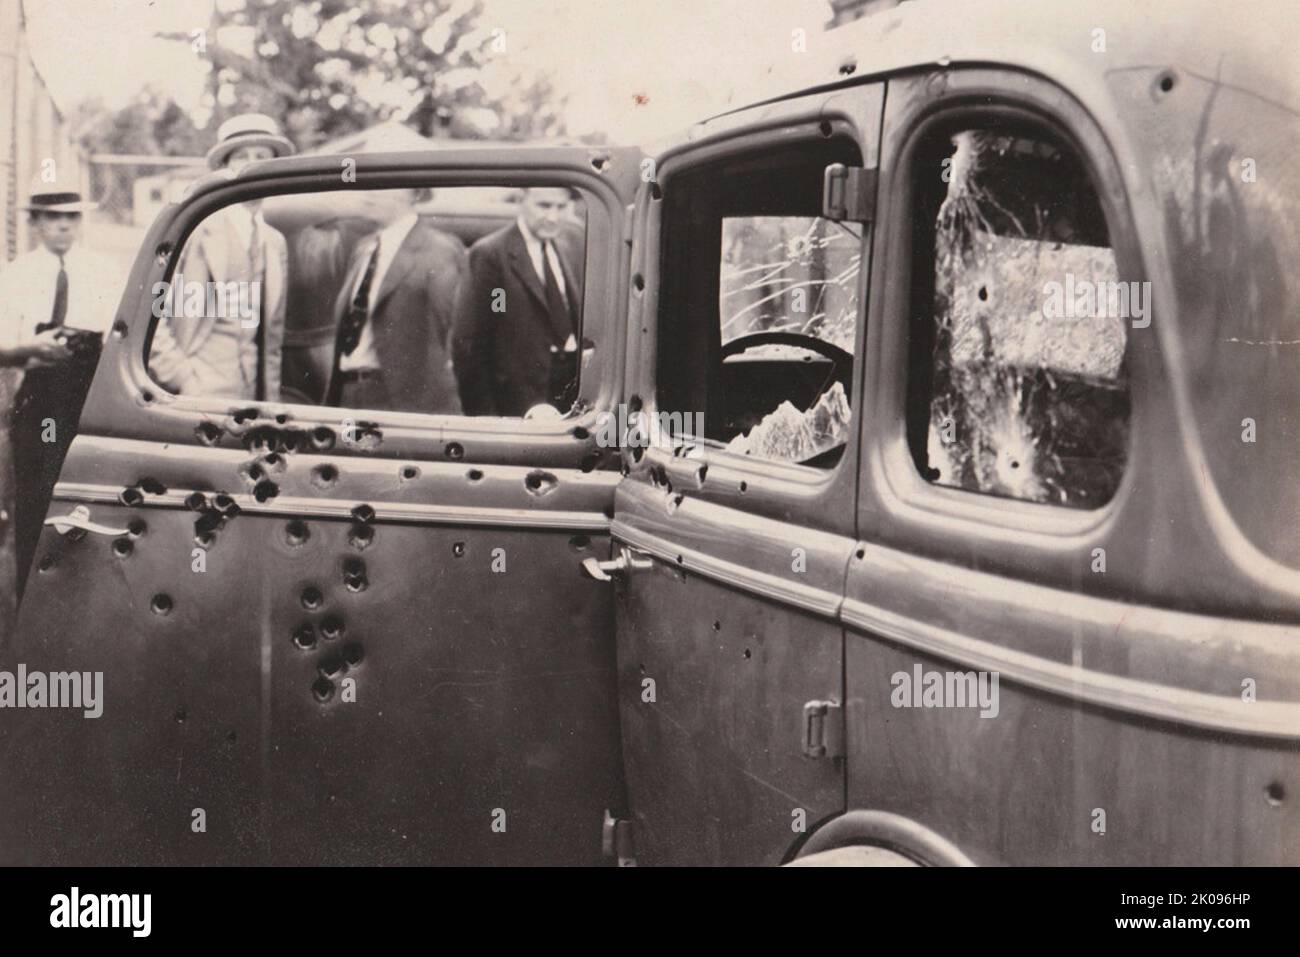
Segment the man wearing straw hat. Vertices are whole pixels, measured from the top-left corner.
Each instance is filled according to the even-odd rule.
[[[75,430],[99,355],[103,334],[109,329],[122,291],[122,277],[110,260],[78,245],[82,214],[97,204],[83,201],[77,185],[38,174],[24,208],[40,241],[36,248],[16,258],[0,275],[0,366],[22,369],[10,430],[15,470],[15,540],[20,596],[40,533],[48,500]]]
[[[217,313],[198,316],[165,313],[157,325],[150,360],[151,373],[164,385],[181,395],[210,395],[236,399],[280,401],[280,376],[288,266],[287,244],[282,234],[264,221],[259,200],[225,207],[204,220],[190,237],[171,281],[187,286],[200,282],[205,288],[240,289],[237,303],[226,299]],[[218,130],[218,142],[207,155],[210,168],[236,174],[251,162],[289,155],[295,151],[271,117],[260,114],[244,114],[227,120]]]

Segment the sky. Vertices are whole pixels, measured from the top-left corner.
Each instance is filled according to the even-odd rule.
[[[828,0],[484,0],[483,26],[505,30],[507,56],[530,67],[551,70],[557,88],[569,95],[568,127],[574,135],[601,130],[615,142],[641,143],[668,135],[694,121],[744,101],[746,81],[774,58],[813,55],[830,12]],[[207,25],[213,2],[240,4],[241,0],[24,0],[33,55],[56,101],[66,111],[82,99],[99,96],[110,106],[121,106],[147,82],[166,90],[184,109],[196,106],[205,81],[201,66],[187,45],[152,38],[154,32],[189,32]],[[795,30],[806,31],[808,52],[794,52]]]

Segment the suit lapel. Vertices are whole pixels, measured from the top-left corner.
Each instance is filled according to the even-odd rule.
[[[397,288],[401,285],[406,275],[421,259],[420,251],[424,244],[425,237],[421,226],[417,220],[405,237],[387,271],[382,281],[381,287],[375,295],[374,302],[371,311],[371,321],[375,320],[382,302]]]
[[[509,244],[508,251],[511,268],[545,313],[547,306],[545,291],[529,256],[523,236],[516,222],[509,235]]]

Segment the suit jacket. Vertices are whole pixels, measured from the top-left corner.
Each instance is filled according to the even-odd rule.
[[[258,224],[261,263],[254,262],[234,223],[232,208],[217,212],[202,223],[187,243],[172,281],[208,283],[249,282],[261,276],[261,303],[262,373],[267,401],[279,401],[288,261],[287,243],[280,232],[267,224]],[[239,370],[203,360],[211,357],[210,345],[214,335],[228,333],[243,320],[238,314],[198,318],[171,316],[161,319],[155,328],[150,360],[151,372],[162,384],[181,394],[204,394],[243,399],[255,398],[251,389],[245,391],[239,384]]]
[[[469,277],[458,300],[453,345],[455,368],[465,415],[521,416],[534,405],[552,402],[553,339],[547,311],[544,286],[530,259],[518,223],[513,223],[477,241],[469,251]],[[575,225],[565,227],[554,242],[564,274],[566,290],[575,314],[580,315],[585,265],[585,232]],[[573,330],[579,349],[572,357],[576,364],[582,354],[580,329]],[[504,311],[494,311],[493,306],[502,300],[496,289],[504,292]]]
[[[460,414],[461,408],[450,352],[450,337],[457,292],[466,271],[466,251],[459,240],[417,222],[407,235],[387,271],[378,290],[371,290],[371,310],[367,320],[394,410]],[[347,313],[358,279],[370,256],[374,240],[372,235],[359,243],[334,305],[334,319],[336,331]],[[338,376],[340,355],[336,342],[331,377]]]

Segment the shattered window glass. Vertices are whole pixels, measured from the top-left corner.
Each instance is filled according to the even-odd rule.
[[[1096,508],[1111,498],[1122,475],[1128,443],[1129,397],[1123,361],[1128,327],[1148,306],[1139,283],[1121,283],[1097,198],[1083,166],[1069,148],[1053,142],[987,130],[967,130],[952,136],[943,168],[943,192],[934,226],[933,348],[924,475],[936,484],[1018,499],[1077,508]]]
[[[851,419],[848,396],[858,312],[858,280],[862,247],[861,228],[810,216],[748,216],[723,218],[719,294],[724,388],[729,399],[728,450],[758,457],[805,463],[844,445]]]

